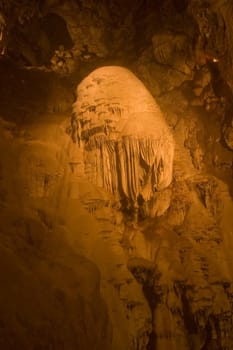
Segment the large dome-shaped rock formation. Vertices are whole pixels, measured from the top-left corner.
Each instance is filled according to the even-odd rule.
[[[172,179],[172,169],[174,145],[171,133],[156,102],[138,78],[127,69],[115,66],[110,66],[97,69],[85,78],[79,85],[77,89],[77,101],[73,104],[74,115],[72,121],[72,138],[83,145],[86,169],[86,173],[91,181],[117,195],[122,201],[124,206],[137,212],[138,208],[144,207],[143,212],[154,216],[162,211],[158,207],[158,194],[163,190],[168,187]]]

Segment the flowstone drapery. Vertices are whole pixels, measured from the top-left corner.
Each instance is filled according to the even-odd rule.
[[[172,179],[172,169],[174,145],[171,133],[158,106],[143,84],[135,75],[125,68],[114,66],[110,66],[97,69],[84,79],[77,88],[77,99],[73,106],[72,129],[73,139],[83,146],[86,173],[90,181],[104,188],[111,193],[117,195],[125,207],[136,211],[147,203],[151,209],[149,214],[155,216],[160,210],[153,205],[161,191],[168,187]]]

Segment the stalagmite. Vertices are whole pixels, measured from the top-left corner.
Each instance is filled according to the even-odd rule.
[[[77,138],[83,146],[86,171],[89,180],[104,188],[108,191],[118,196],[126,207],[137,210],[139,203],[151,202],[156,196],[156,192],[160,192],[169,186],[172,180],[172,169],[174,146],[171,133],[156,102],[139,79],[127,69],[115,66],[110,66],[97,69],[84,79],[77,87],[77,99],[73,106],[74,117],[77,122],[72,124],[76,127]]]

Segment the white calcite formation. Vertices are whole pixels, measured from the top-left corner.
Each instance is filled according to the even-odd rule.
[[[83,146],[86,172],[90,181],[118,196],[128,208],[137,210],[141,203],[148,203],[151,208],[158,197],[158,193],[168,187],[172,180],[172,168],[174,148],[173,138],[160,110],[154,99],[139,79],[131,72],[124,68],[116,66],[110,66],[97,69],[89,75],[77,87],[77,99],[73,106],[74,115],[72,121],[73,139]],[[153,216],[160,210],[152,209]]]

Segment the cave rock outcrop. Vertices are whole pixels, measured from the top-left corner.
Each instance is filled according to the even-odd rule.
[[[79,85],[77,89],[77,99],[73,106],[72,131],[73,140],[81,144],[84,150],[86,173],[90,181],[105,189],[119,198],[122,202],[124,207],[137,212],[139,208],[144,214],[154,216],[165,211],[169,205],[166,199],[164,209],[158,204],[161,192],[169,186],[172,180],[172,168],[174,147],[172,135],[157,104],[139,79],[127,69],[115,66],[109,66],[97,69],[85,78]]]

